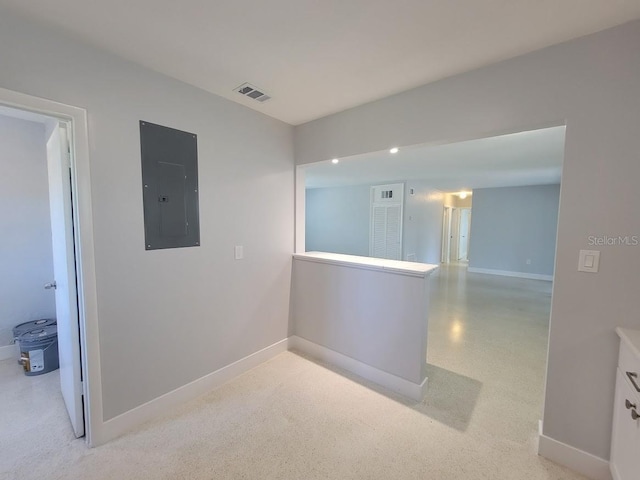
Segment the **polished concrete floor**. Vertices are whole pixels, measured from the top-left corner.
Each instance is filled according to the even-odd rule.
[[[434,396],[450,390],[443,382],[455,382],[459,385],[455,390],[462,388],[468,391],[458,412],[452,411],[450,405],[445,406],[446,411],[452,414],[456,422],[462,422],[473,414],[474,421],[469,424],[470,433],[489,433],[530,445],[532,450],[537,437],[538,422],[542,417],[542,409],[548,338],[552,282],[467,273],[465,265],[441,267],[441,271],[431,281],[431,305],[427,357],[430,395]]]
[[[0,479],[351,479],[481,479],[536,480],[584,478],[536,455],[536,431],[542,403],[551,283],[466,273],[464,267],[445,267],[432,278],[432,310],[429,329],[429,391],[423,403],[410,402],[363,380],[288,351],[216,390],[104,446],[88,450],[81,440],[75,440],[66,420],[55,373],[28,378],[20,374],[14,361],[0,362]]]

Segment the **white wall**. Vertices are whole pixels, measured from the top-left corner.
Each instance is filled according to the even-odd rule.
[[[637,187],[640,170],[638,158],[638,128],[640,116],[640,23],[636,21],[622,26],[427,85],[297,127],[295,131],[296,161],[302,164],[386,149],[390,146],[459,140],[567,123],[560,205],[557,254],[552,309],[543,430],[547,436],[602,458],[608,459],[618,341],[614,331],[616,325],[640,328],[640,298],[637,294],[640,250],[631,246],[603,246],[599,274],[577,272],[578,250],[590,247],[589,235],[632,235],[640,232],[640,191]]]
[[[457,195],[449,193],[444,193],[444,206],[454,207],[461,208],[472,208],[472,196],[470,195],[463,199]]]
[[[499,188],[474,189],[469,262],[469,267],[503,271],[547,275],[553,275],[554,268],[560,184]]]
[[[103,415],[105,421],[287,337],[291,259],[293,248],[293,178],[292,127],[254,111],[120,59],[3,11],[0,16],[0,86],[87,109],[88,113],[102,383]],[[138,120],[145,120],[198,134],[201,247],[145,251],[143,220],[139,133]],[[244,245],[244,260],[234,261],[234,245]]]
[[[41,318],[55,318],[55,300],[53,291],[44,290],[43,285],[53,280],[53,274],[46,149],[45,128],[43,124],[0,115],[0,213],[0,292],[2,292],[0,304],[0,347],[10,344],[13,337],[12,328],[19,323]]]
[[[370,185],[359,185],[357,186],[318,188],[306,189],[306,220],[305,227],[306,251],[320,251],[362,256],[369,256],[370,218]]]
[[[305,225],[306,251],[320,251],[365,256],[369,256],[370,226],[370,189],[373,184],[342,187],[316,188],[306,190],[306,208]],[[406,260],[408,254],[415,253],[417,262],[439,264],[442,227],[443,194],[421,181],[406,181],[405,186],[405,199],[403,219],[403,240],[402,259]],[[410,194],[410,188],[414,188],[414,195]]]
[[[408,254],[415,253],[418,262],[433,264],[439,264],[441,255],[442,229],[443,205],[443,194],[429,186],[425,181],[407,181],[405,187],[405,201],[403,231],[403,259],[406,260]],[[410,194],[412,188],[415,194]]]

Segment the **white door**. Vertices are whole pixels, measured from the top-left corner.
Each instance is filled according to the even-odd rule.
[[[459,238],[458,247],[459,251],[458,256],[458,260],[468,260],[469,231],[470,233],[470,222],[471,210],[467,208],[462,208],[464,209],[460,209],[459,220]]]
[[[450,251],[451,222],[452,208],[445,206],[443,210],[442,242],[441,263],[449,263],[450,259]]]
[[[459,238],[460,216],[460,208],[452,208],[451,213],[450,246],[450,253],[449,262],[457,262],[459,255]]]
[[[402,223],[404,196],[404,184],[394,184],[371,187],[370,253],[370,257],[398,260],[402,259]]]
[[[84,420],[80,355],[80,345],[73,229],[70,154],[67,125],[61,123],[59,128],[55,129],[47,143],[48,173],[53,257],[55,298],[58,334],[61,390],[76,438],[84,435]]]

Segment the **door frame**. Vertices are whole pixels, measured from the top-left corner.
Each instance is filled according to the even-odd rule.
[[[451,218],[450,239],[449,252],[448,263],[457,263],[459,255],[460,223],[460,207],[451,207]]]
[[[457,243],[457,247],[456,262],[461,260],[460,256],[460,241],[462,232],[461,229],[461,225],[462,215],[464,211],[469,211],[469,217],[466,232],[465,231],[467,242],[467,248],[466,261],[468,261],[469,255],[470,236],[471,220],[471,215],[472,207],[458,207],[458,216],[457,220],[458,224],[457,233],[458,238]]]
[[[79,315],[81,358],[81,367],[83,383],[85,430],[85,440],[90,446],[101,442],[98,433],[102,424],[102,400],[96,279],[91,191],[87,113],[84,109],[21,93],[6,89],[0,87],[0,105],[55,118],[70,124],[71,172],[71,186],[73,194],[73,208],[74,242],[76,257],[77,294]]]
[[[449,206],[443,206],[443,217],[442,234],[441,263],[445,264],[450,263],[451,232],[451,224],[453,209],[453,207]]]

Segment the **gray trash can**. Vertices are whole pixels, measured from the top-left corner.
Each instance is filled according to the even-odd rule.
[[[49,325],[44,327],[34,329],[24,333],[18,339],[21,355],[21,362],[25,371],[25,375],[30,376],[40,375],[50,372],[59,368],[58,344],[57,333],[57,325]]]
[[[14,343],[18,342],[20,336],[27,332],[35,329],[57,324],[56,319],[40,319],[36,320],[25,322],[18,325],[13,328],[13,341]],[[18,363],[22,364],[21,358],[18,356]]]
[[[46,326],[54,325],[57,323],[56,319],[39,319],[22,323],[14,327],[13,330],[14,339],[17,341],[20,336],[25,333],[29,331],[33,330],[37,328],[42,328]]]

